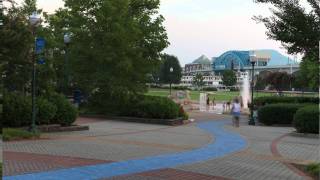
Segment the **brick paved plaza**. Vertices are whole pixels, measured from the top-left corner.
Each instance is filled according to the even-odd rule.
[[[230,121],[231,117],[227,116],[196,112],[192,112],[190,117],[196,119],[194,123],[178,127],[111,121],[111,120],[79,118],[78,123],[90,125],[90,131],[43,134],[41,140],[31,141],[25,141],[7,142],[3,144],[4,179],[37,179],[41,177],[49,179],[66,179],[56,174],[67,175],[70,171],[90,175],[96,167],[97,174],[109,167],[118,166],[123,168],[117,176],[105,176],[101,179],[145,179],[149,180],[172,179],[271,179],[310,179],[305,174],[294,167],[291,163],[306,164],[320,160],[318,152],[319,148],[318,138],[294,136],[290,134],[294,128],[279,127],[248,126],[244,117],[240,129],[231,128]],[[225,131],[220,132],[218,127],[205,127],[210,125],[217,126],[222,123]],[[228,138],[221,141],[221,137]],[[216,143],[222,143],[218,147]],[[73,176],[67,179],[75,179]],[[222,136],[226,131],[227,135]],[[227,151],[233,149],[235,151]]]

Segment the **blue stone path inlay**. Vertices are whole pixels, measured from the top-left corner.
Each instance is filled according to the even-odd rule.
[[[177,153],[160,155],[149,157],[105,164],[94,165],[78,167],[38,173],[4,177],[3,180],[66,180],[64,179],[73,180],[83,180],[107,178],[121,175],[125,175],[160,169],[175,167],[181,165],[190,164],[217,158],[242,150],[247,146],[247,142],[238,134],[224,130],[224,127],[227,123],[227,121],[206,122],[200,123],[199,122],[198,127],[208,132],[214,136],[214,141],[198,149]]]

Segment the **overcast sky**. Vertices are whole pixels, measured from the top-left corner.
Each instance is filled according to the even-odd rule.
[[[209,57],[219,56],[224,52],[230,50],[243,50],[266,49],[274,49],[280,51],[282,54],[287,55],[285,50],[281,47],[281,43],[272,40],[268,40],[267,36],[265,35],[266,29],[263,24],[258,24],[251,18],[255,15],[260,15],[267,16],[271,14],[268,5],[254,3],[253,0],[161,0],[161,6],[160,13],[166,18],[165,25],[169,37],[170,45],[165,51],[178,57],[182,65],[189,63],[203,54]],[[52,13],[56,9],[63,6],[62,0],[38,0],[38,8],[42,8],[45,11]]]

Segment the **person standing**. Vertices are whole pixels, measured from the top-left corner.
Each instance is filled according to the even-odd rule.
[[[233,117],[233,126],[235,127],[239,127],[240,116],[241,110],[241,104],[239,102],[238,98],[236,98],[233,103],[232,106],[231,110]]]

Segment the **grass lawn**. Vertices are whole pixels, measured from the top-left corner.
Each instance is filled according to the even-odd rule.
[[[38,138],[40,137],[40,133],[37,132],[35,133],[30,132],[18,129],[7,128],[3,128],[3,132],[2,136],[4,141],[20,140],[25,139],[31,139]]]
[[[210,95],[210,99],[214,98],[217,101],[229,101],[233,99],[235,97],[240,95],[240,92],[225,92],[219,91],[221,92],[211,92],[215,94],[214,95]],[[151,88],[146,94],[146,95],[155,96],[159,96],[166,97],[169,95],[170,91],[169,89],[159,89]],[[191,100],[198,101],[200,96],[200,92],[198,91],[190,91],[190,94]],[[254,95],[254,97],[268,96],[273,96],[275,95],[271,93],[259,92],[255,92]],[[176,90],[172,90],[173,95],[175,91],[178,91]],[[207,92],[205,91],[200,91],[203,92]]]

